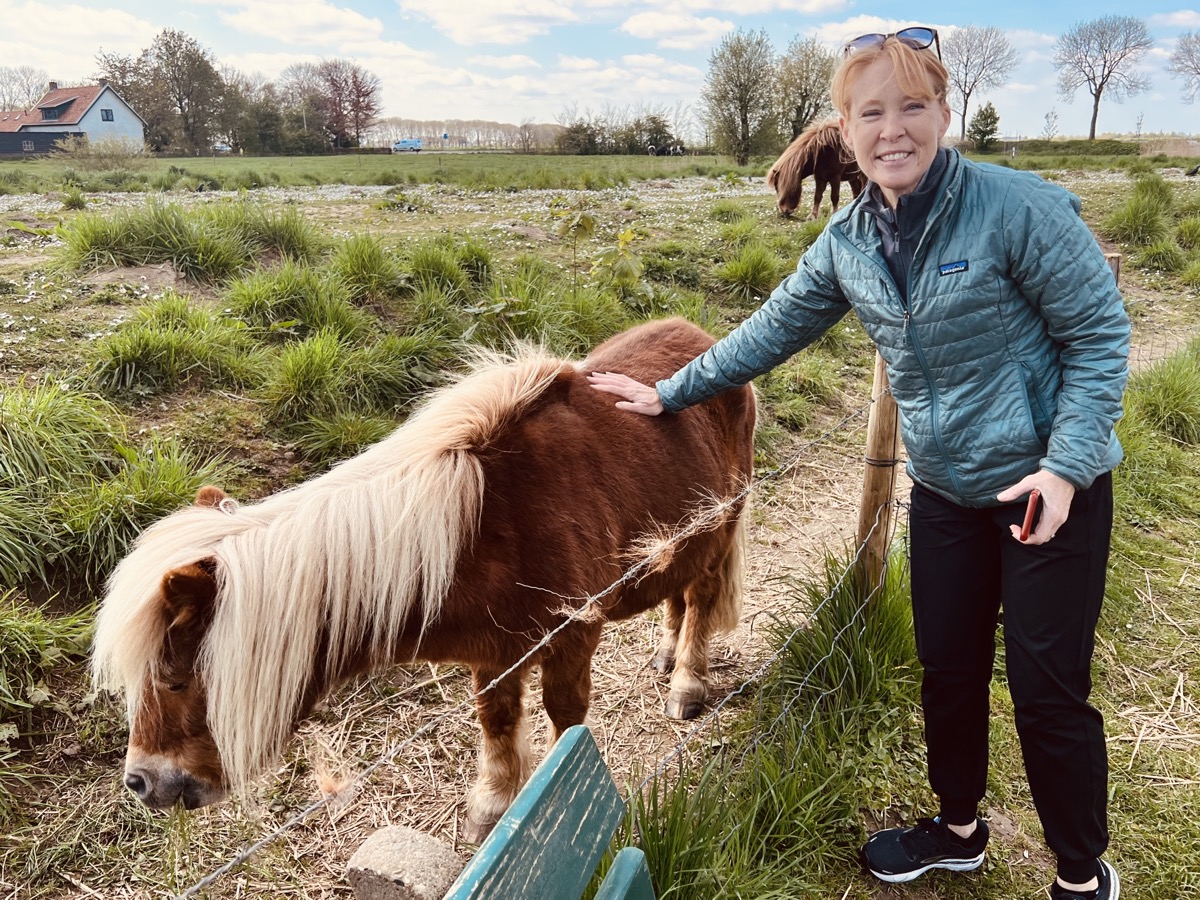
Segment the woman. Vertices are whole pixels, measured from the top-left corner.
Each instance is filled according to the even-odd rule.
[[[1119,897],[1118,874],[1101,856],[1107,847],[1107,766],[1102,717],[1088,702],[1094,633],[1104,589],[1112,519],[1111,471],[1123,455],[1114,432],[1127,375],[1129,321],[1104,255],[1080,218],[1078,198],[1032,175],[972,162],[939,145],[950,123],[946,77],[933,28],[909,28],[891,35],[865,35],[849,42],[831,88],[844,139],[870,183],[856,201],[836,215],[790,275],[746,322],[674,375],[651,388],[615,373],[593,373],[593,387],[620,397],[617,407],[648,415],[677,411],[766,372],[812,342],[853,307],[886,362],[914,482],[910,515],[912,593],[930,781],[941,807],[938,817],[879,832],[862,849],[867,867],[882,880],[903,883],[933,868],[963,871],[981,866],[989,830],[977,812],[986,788],[989,703],[997,613],[1003,609],[1007,672],[1031,791],[1050,847],[1058,858],[1053,900]],[[1041,492],[1041,518],[1024,541],[1019,527],[1032,490]]]

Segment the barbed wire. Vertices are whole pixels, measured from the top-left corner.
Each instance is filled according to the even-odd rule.
[[[577,620],[588,614],[592,607],[620,588],[635,581],[655,565],[667,549],[718,524],[730,507],[745,500],[759,485],[782,476],[797,466],[810,450],[832,437],[856,419],[863,418],[879,398],[872,398],[839,420],[816,437],[800,445],[780,464],[747,481],[736,494],[706,508],[664,540],[656,542],[656,549],[622,573],[621,577],[599,592],[584,598],[582,604],[564,616],[564,621],[544,634],[523,656],[485,685],[430,720],[403,739],[390,746],[374,761],[361,770],[337,792],[323,795],[295,813],[291,817],[175,896],[175,900],[187,900],[213,884],[266,847],[331,803],[360,795],[359,787],[374,773],[394,760],[401,752],[494,689],[506,678],[525,665],[552,641],[554,637]],[[739,692],[726,696],[704,721],[708,721]],[[685,744],[698,729],[694,728],[680,743]],[[759,667],[765,675],[768,665]]]

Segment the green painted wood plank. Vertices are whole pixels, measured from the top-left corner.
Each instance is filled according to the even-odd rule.
[[[655,894],[643,851],[635,847],[625,847],[617,855],[593,900],[655,900]]]
[[[494,900],[498,898],[520,898],[524,900],[579,900],[624,813],[623,801],[587,727],[573,725],[562,736],[447,893],[444,900]]]

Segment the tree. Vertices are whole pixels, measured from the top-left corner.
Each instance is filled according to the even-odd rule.
[[[0,110],[26,109],[31,107],[47,92],[48,76],[44,70],[26,65],[19,66],[0,66]]]
[[[795,38],[779,62],[777,77],[779,121],[790,126],[790,137],[794,138],[812,122],[831,113],[830,86],[837,59],[837,55],[815,38],[804,40]]]
[[[766,32],[748,33],[740,30],[725,36],[709,58],[709,69],[701,96],[703,116],[717,151],[733,156],[738,165],[746,165],[752,153],[769,149],[776,145],[776,119],[773,108],[775,62],[773,50]]]
[[[1179,77],[1183,79],[1184,100],[1190,104],[1200,97],[1200,31],[1183,33],[1171,55],[1168,68],[1173,77]]]
[[[205,149],[210,145],[214,125],[223,100],[224,85],[211,54],[189,35],[174,29],[164,29],[156,38],[149,52],[153,62],[154,75],[164,85],[167,96],[177,114],[182,142],[191,150]]]
[[[97,80],[102,77],[145,122],[145,139],[153,150],[160,150],[173,146],[178,140],[178,121],[163,81],[157,77],[154,63],[149,50],[145,50],[137,57],[99,52],[96,57],[98,68]]]
[[[979,90],[991,90],[1001,87],[1019,61],[1019,56],[1001,30],[993,26],[984,27],[966,26],[953,30],[941,43],[942,60],[948,71],[951,91],[960,101],[961,128],[960,137],[966,137],[968,107],[972,96]]]
[[[1063,99],[1069,102],[1079,87],[1085,84],[1094,101],[1088,139],[1094,141],[1101,98],[1106,94],[1119,103],[1126,97],[1145,92],[1150,86],[1150,79],[1136,71],[1136,65],[1154,44],[1144,22],[1134,17],[1122,16],[1108,16],[1075,25],[1056,42],[1052,64],[1059,70],[1058,89]]]
[[[1049,112],[1046,113],[1044,118],[1045,122],[1042,132],[1042,138],[1046,140],[1051,140],[1058,134],[1058,114],[1056,110],[1052,108]]]
[[[977,152],[985,153],[990,151],[996,143],[996,138],[999,132],[999,115],[990,101],[981,107],[972,118],[967,136]]]

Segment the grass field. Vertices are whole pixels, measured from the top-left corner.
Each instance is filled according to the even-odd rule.
[[[319,159],[156,161],[142,170],[73,170],[53,162],[0,164],[0,578],[11,588],[0,600],[0,898],[164,897],[187,886],[312,799],[319,785],[346,779],[392,743],[465,697],[466,677],[454,667],[402,669],[346,687],[306,724],[285,762],[248,801],[168,817],[145,812],[119,784],[126,732],[118,704],[90,694],[84,667],[93,605],[105,575],[136,531],[213,479],[241,498],[258,497],[309,476],[386,433],[445,372],[461,365],[466,345],[534,338],[573,358],[616,330],[653,315],[683,314],[719,335],[749,314],[821,227],[777,218],[759,167],[742,171],[708,158],[543,158],[420,154]],[[1062,165],[1049,174],[1082,197],[1085,218],[1109,250],[1123,252],[1122,285],[1134,326],[1139,386],[1132,392],[1110,590],[1098,647],[1096,698],[1107,717],[1112,765],[1112,854],[1131,898],[1184,897],[1200,889],[1200,751],[1196,472],[1200,470],[1197,353],[1186,349],[1198,330],[1200,185],[1171,165]],[[895,897],[858,870],[853,851],[868,829],[927,809],[902,578],[896,578],[877,628],[858,627],[849,597],[723,720],[722,732],[689,751],[690,773],[711,765],[706,783],[672,771],[631,822],[652,860],[660,897]],[[714,666],[719,689],[732,690],[826,593],[825,551],[810,506],[841,517],[825,535],[852,533],[862,434],[838,424],[866,398],[872,350],[852,321],[760,383],[759,470],[766,472],[801,447],[811,456],[802,475],[760,486],[747,620]],[[394,766],[258,855],[207,897],[347,897],[341,866],[366,833],[384,822],[408,823],[452,841],[473,764],[474,722],[457,712]],[[981,875],[923,879],[903,894],[918,900],[1039,897],[1051,871],[1027,792],[1002,677],[997,682],[988,813],[997,837]],[[650,766],[682,736],[658,715],[660,685],[643,667],[656,632],[653,620],[613,628],[597,668],[593,724],[621,781]],[[755,739],[755,724],[789,698],[798,715]],[[859,637],[836,647],[858,666],[839,670],[820,641],[850,629]],[[855,693],[838,692],[809,675],[816,662],[833,685],[858,672]],[[84,196],[80,209],[65,204],[69,183]],[[754,739],[750,767],[731,765]]]

